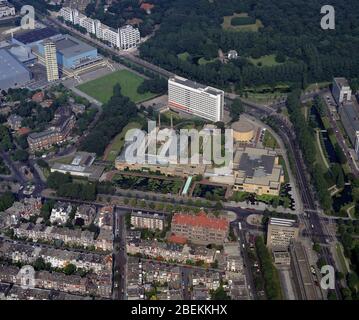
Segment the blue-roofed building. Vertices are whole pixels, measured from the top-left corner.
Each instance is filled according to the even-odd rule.
[[[69,35],[59,35],[50,38],[55,43],[57,52],[57,60],[59,65],[65,68],[70,69],[75,69],[86,64],[94,61],[99,58],[98,54],[97,49]],[[44,42],[40,42],[38,45],[38,50],[40,55],[44,56]]]
[[[37,29],[29,31],[19,33],[14,35],[12,41],[13,43],[30,47],[36,46],[38,43],[46,39],[54,36],[59,34],[57,31],[51,28],[43,28],[41,29]]]
[[[0,90],[8,90],[9,88],[13,88],[20,87],[24,85],[31,80],[31,74],[29,70],[25,67],[23,65],[19,60],[6,49],[0,49]]]

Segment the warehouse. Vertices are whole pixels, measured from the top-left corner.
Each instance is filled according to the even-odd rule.
[[[10,88],[20,87],[22,86],[31,80],[31,74],[21,63],[21,62],[6,49],[0,49],[0,90],[7,90]]]
[[[50,38],[55,43],[57,52],[57,60],[59,64],[65,68],[70,69],[75,69],[89,63],[93,62],[99,58],[98,54],[97,49],[71,36],[67,35],[60,35]],[[44,43],[42,42],[38,44],[38,48],[40,55],[44,56]]]

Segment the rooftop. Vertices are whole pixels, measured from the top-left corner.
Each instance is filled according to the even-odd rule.
[[[277,218],[272,218],[274,217],[270,218],[269,223],[271,225],[283,226],[290,227],[295,227],[297,223],[296,220],[287,219]]]
[[[212,87],[203,85],[185,78],[177,76],[170,78],[171,81],[178,83],[191,88],[194,89],[200,90],[209,94],[214,95],[218,95],[223,94],[223,91]]]
[[[206,213],[202,211],[197,215],[183,214],[179,213],[175,213],[172,219],[172,223],[187,225],[194,227],[201,227],[210,229],[214,229],[227,230],[229,225],[229,223],[227,219],[221,218],[209,217]]]
[[[357,104],[353,102],[347,102],[341,107],[340,107],[342,112],[344,112],[350,123],[350,124],[354,130],[355,131],[359,131],[359,112],[358,108],[359,108],[358,104]]]
[[[24,44],[29,44],[46,39],[53,36],[57,35],[58,33],[57,31],[51,28],[45,28],[41,29],[37,29],[25,32],[15,35],[14,34],[14,39]]]
[[[9,76],[13,76],[15,75],[27,73],[28,75],[29,71],[21,64],[21,62],[6,49],[0,49],[0,81],[9,78]]]
[[[51,39],[55,43],[57,51],[61,53],[62,55],[66,57],[70,57],[78,55],[89,51],[96,50],[95,48],[69,35],[59,35]]]
[[[349,87],[349,84],[346,78],[334,78],[334,80],[339,87],[341,88],[345,87]]]

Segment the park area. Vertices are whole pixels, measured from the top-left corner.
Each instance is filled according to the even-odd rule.
[[[118,83],[121,87],[121,91],[122,95],[126,96],[135,103],[143,102],[152,98],[156,95],[148,91],[147,93],[141,94],[137,92],[138,87],[144,82],[144,78],[128,70],[122,70],[111,73],[105,76],[85,83],[78,86],[77,89],[78,89],[97,100],[103,103],[105,103],[109,101],[113,94],[113,90],[114,86]]]
[[[222,28],[225,30],[231,31],[248,32],[258,32],[259,29],[263,27],[263,26],[262,22],[258,19],[255,20],[255,22],[249,17],[247,13],[235,13],[234,15],[228,16],[223,17],[224,21],[222,24]]]
[[[114,162],[116,158],[119,154],[123,147],[125,142],[125,138],[127,131],[133,129],[137,128],[140,129],[141,127],[140,123],[134,122],[129,122],[124,128],[113,140],[107,148],[106,148],[103,159],[105,161]]]

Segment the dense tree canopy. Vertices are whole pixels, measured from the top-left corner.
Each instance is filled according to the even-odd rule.
[[[339,75],[351,78],[357,77],[359,70],[358,50],[359,46],[359,3],[339,0],[332,0],[331,4],[336,8],[336,30],[322,30],[320,26],[321,17],[320,10],[326,2],[322,0],[278,0],[274,1],[262,0],[216,0],[212,1],[204,0],[195,1],[189,0],[156,0],[153,12],[149,17],[161,23],[160,29],[146,42],[140,48],[142,57],[175,72],[202,82],[224,86],[230,83],[239,83],[243,86],[251,86],[265,84],[273,85],[279,82],[299,83],[303,85],[312,82],[327,80]],[[257,32],[240,32],[222,29],[223,17],[236,13],[248,13],[251,18],[260,19],[264,27]],[[223,65],[218,59],[205,64],[199,63],[199,58],[212,59],[218,57],[218,49],[227,52],[232,49],[236,49],[241,58]],[[277,55],[277,62],[283,62],[279,65],[258,67],[252,64],[247,58],[256,58],[271,54]],[[185,59],[180,59],[178,55],[184,53],[188,54]],[[125,1],[121,1],[122,7]]]

